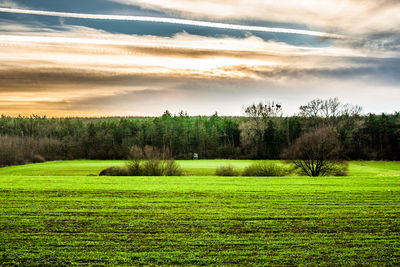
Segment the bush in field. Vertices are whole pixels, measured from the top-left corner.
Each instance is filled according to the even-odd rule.
[[[143,169],[140,160],[131,160],[133,161],[129,161],[126,166],[127,172],[129,176],[141,176],[143,173]]]
[[[325,172],[324,172],[323,176],[348,176],[348,162],[343,161],[343,162],[338,163],[334,163],[330,164],[330,169]],[[307,172],[303,171],[304,170],[300,168],[296,168],[296,166],[295,165],[296,171],[296,173],[303,176],[310,176]]]
[[[128,176],[128,173],[127,168],[119,167],[110,167],[100,172],[99,176]]]
[[[281,155],[288,160],[305,175],[310,176],[322,176],[331,175],[335,173],[342,173],[346,171],[346,168],[343,169],[342,158],[343,157],[341,147],[336,133],[331,127],[327,126],[316,129],[316,130],[312,132],[303,134]]]
[[[175,161],[171,160],[158,160],[150,159],[152,160],[143,161],[141,166],[139,163],[135,163],[132,165],[140,166],[139,168],[135,167],[141,170],[141,174],[139,175],[146,176],[181,176],[183,175],[183,171],[181,168]]]
[[[146,160],[148,161],[144,161],[142,168],[142,175],[145,176],[180,176],[184,175],[182,170],[178,164],[172,160]]]
[[[221,166],[217,168],[215,174],[218,176],[240,176],[239,171],[236,170],[234,166],[230,165],[225,165],[227,166]]]
[[[167,176],[181,176],[183,175],[183,171],[181,167],[174,161],[172,160],[168,160],[164,162],[164,175]]]
[[[142,175],[145,176],[164,176],[164,169],[163,162],[159,160],[148,160],[143,162],[143,171]]]
[[[244,176],[284,176],[289,174],[291,170],[287,167],[276,164],[264,162],[257,162],[245,168],[242,174]]]
[[[177,163],[172,160],[148,160],[146,161],[132,160],[124,167],[114,167],[108,168],[104,170],[100,173],[100,176],[183,176],[183,171]]]

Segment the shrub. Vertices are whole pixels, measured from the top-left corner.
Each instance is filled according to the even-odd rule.
[[[110,167],[100,172],[99,176],[128,176],[128,173],[127,168],[115,167]]]
[[[257,162],[245,168],[242,175],[245,176],[284,176],[290,173],[290,169],[287,167],[276,164],[263,162]]]
[[[143,163],[142,171],[142,175],[145,176],[181,176],[183,175],[183,171],[181,168],[175,161],[171,160],[148,160]]]
[[[181,167],[174,161],[173,160],[169,160],[164,162],[164,175],[167,176],[181,176],[183,175],[183,171]]]
[[[348,172],[347,174],[348,168],[348,163],[344,161],[345,162],[331,163],[330,162],[329,170],[327,170],[322,174],[319,176],[348,176]],[[306,172],[304,172],[302,168],[297,168],[295,165],[296,172],[300,175],[308,176],[310,175]]]
[[[230,165],[225,165],[227,166],[221,166],[217,168],[215,174],[218,176],[239,176],[239,171],[236,170],[234,166]]]
[[[175,162],[171,160],[148,160],[146,161],[132,160],[124,167],[114,167],[108,168],[104,170],[100,173],[100,176],[183,176],[183,171],[179,165]]]
[[[143,167],[143,171],[142,175],[145,176],[163,176],[164,174],[163,162],[159,160],[152,160],[152,159],[144,162]]]
[[[310,176],[321,176],[330,175],[335,172],[336,166],[341,164],[343,155],[341,151],[340,143],[336,133],[330,126],[325,126],[315,130],[314,132],[306,133],[302,134],[293,144],[282,153],[282,156],[289,161],[299,169],[300,169],[303,174]]]
[[[129,176],[141,176],[143,173],[143,168],[142,168],[140,160],[132,160],[127,164],[126,168]]]

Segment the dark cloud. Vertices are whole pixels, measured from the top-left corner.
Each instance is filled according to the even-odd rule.
[[[180,82],[175,78],[150,73],[144,74],[123,74],[111,72],[104,72],[92,70],[71,68],[52,68],[30,69],[29,68],[15,69],[10,68],[5,70],[0,70],[0,80],[2,81],[0,85],[0,92],[38,92],[51,90],[60,92],[82,90],[94,90],[106,87],[115,87],[128,86],[133,87],[162,85],[167,78],[171,82]]]
[[[398,86],[400,82],[400,58],[388,58],[384,59],[378,58],[354,58],[350,60],[345,58],[346,66],[335,66],[332,59],[332,67],[327,66],[323,67],[310,67],[306,65],[302,68],[298,66],[290,67],[277,67],[265,70],[264,68],[248,66],[243,65],[225,68],[226,71],[237,71],[248,74],[248,76],[254,75],[271,81],[278,80],[287,80],[288,82],[293,81],[325,78],[339,80],[363,80],[369,83],[377,84],[394,85]]]
[[[62,68],[27,68],[8,67],[0,70],[0,92],[41,92],[49,90],[62,92],[66,91],[87,90],[94,90],[107,87],[143,87],[154,88],[163,87],[167,82],[169,86],[177,86],[194,80],[205,81],[210,78],[194,74],[175,74],[171,73],[167,74],[141,73],[123,73],[100,71],[89,69],[68,67]],[[301,69],[298,65],[291,67],[292,66],[266,68],[262,66],[256,66],[242,65],[223,68],[221,69],[228,73],[233,73],[237,72],[247,74],[242,78],[233,79],[233,82],[241,80],[246,80],[246,76],[249,77],[256,76],[272,82],[275,80],[286,80],[290,81],[301,80],[306,80],[312,78],[325,78],[349,80],[353,79],[364,80],[370,83],[399,85],[400,79],[399,71],[400,67],[400,59],[395,58],[383,59],[359,58],[354,58],[349,62],[347,58],[342,61],[347,63],[348,67],[311,67],[305,66]],[[222,82],[228,78],[221,77],[210,80]],[[164,49],[159,52],[164,53]]]
[[[120,110],[122,109],[130,108],[133,110],[138,108],[142,109],[148,105],[159,104],[165,100],[170,100],[171,94],[175,92],[167,89],[159,90],[154,90],[148,90],[128,91],[124,91],[117,93],[113,95],[103,96],[96,96],[81,98],[81,99],[64,102],[63,109],[69,109],[88,110],[102,108],[107,110],[111,110],[116,108]]]
[[[183,58],[199,58],[222,57],[247,58],[250,59],[263,59],[267,58],[272,60],[275,59],[285,57],[285,55],[278,55],[272,51],[233,51],[228,49],[226,50],[219,50],[196,48],[196,49],[177,47],[148,47],[130,46],[122,47],[125,50],[132,53],[141,53],[156,56],[180,57]],[[289,58],[294,56],[286,56]],[[121,48],[119,45],[118,48]]]

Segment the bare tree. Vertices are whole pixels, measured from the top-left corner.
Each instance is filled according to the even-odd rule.
[[[321,106],[321,112],[322,116],[329,119],[333,119],[337,117],[340,113],[341,104],[338,98],[336,96],[335,98],[331,98],[323,101],[322,105]]]
[[[257,104],[253,104],[246,107],[244,107],[244,111],[245,115],[246,115],[254,120],[260,120],[260,121],[268,119],[271,117],[275,117],[280,115],[282,112],[282,105],[273,101],[269,101],[267,102],[261,102]]]
[[[305,117],[309,117],[312,118],[320,116],[320,112],[323,104],[323,100],[317,98],[310,101],[310,102],[303,106],[300,106],[300,115]]]
[[[341,113],[340,115],[345,116],[352,117],[356,116],[360,116],[362,111],[362,107],[357,105],[346,104],[342,106]]]
[[[352,117],[361,115],[362,108],[360,106],[348,104],[342,104],[337,97],[324,100],[317,98],[312,100],[305,105],[300,106],[300,115],[304,117],[311,118],[316,126],[319,124],[317,119],[319,119],[326,124],[332,125],[336,125],[338,121],[337,118],[341,116]]]
[[[320,128],[310,133],[306,133],[301,136],[283,153],[283,157],[291,162],[305,174],[309,176],[323,176],[332,173],[333,171],[337,171],[338,164],[342,162],[339,142],[335,132],[329,126]]]

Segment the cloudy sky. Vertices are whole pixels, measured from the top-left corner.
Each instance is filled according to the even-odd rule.
[[[222,115],[241,115],[243,105],[270,100],[281,102],[286,114],[296,114],[299,106],[314,98],[338,97],[343,102],[361,105],[366,113],[394,112],[400,109],[400,0],[287,0],[283,1],[265,0],[23,0],[0,0],[0,113],[14,116],[35,114],[53,116],[137,116],[160,115],[167,109],[174,113],[184,110],[191,115],[208,115],[217,112]]]

